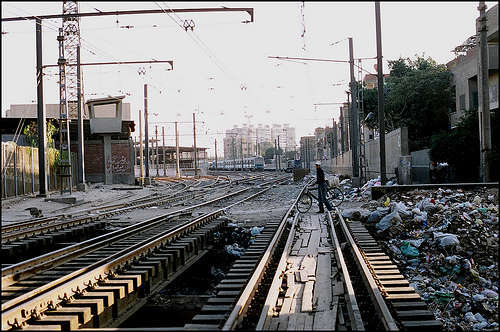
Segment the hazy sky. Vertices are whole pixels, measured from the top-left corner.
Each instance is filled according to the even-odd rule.
[[[167,144],[175,144],[172,121],[180,121],[181,145],[192,145],[192,113],[197,112],[197,146],[209,147],[211,155],[216,137],[221,155],[223,133],[234,125],[287,123],[296,128],[298,142],[300,136],[309,135],[319,126],[331,125],[333,116],[338,119],[339,105],[314,107],[314,103],[345,102],[349,78],[349,65],[344,63],[285,61],[267,58],[278,56],[349,60],[347,37],[353,37],[354,58],[372,58],[376,57],[375,12],[373,2],[304,2],[265,2],[80,2],[80,12],[144,9],[194,8],[219,7],[254,7],[254,23],[240,23],[250,18],[246,12],[179,14],[158,14],[81,18],[80,25],[82,44],[81,62],[152,60],[174,60],[174,71],[167,64],[94,66],[83,68],[85,99],[126,94],[125,102],[131,103],[132,119],[138,122],[138,110],[143,110],[143,84],[149,83],[150,133],[154,133],[154,125],[165,126]],[[384,61],[384,73],[388,73],[387,60],[424,54],[433,58],[439,63],[445,63],[455,58],[451,50],[475,33],[475,21],[479,14],[476,2],[381,2],[382,42]],[[36,102],[35,21],[2,22],[2,115],[10,105]],[[2,17],[42,15],[62,13],[62,2],[14,2],[2,1]],[[43,20],[43,64],[56,64],[58,56],[57,30],[62,24],[61,19]],[[57,68],[46,70],[44,99],[46,103],[59,103]],[[355,70],[356,77],[360,78],[368,72],[374,73],[375,59],[361,61],[362,75]],[[177,24],[186,19],[195,21],[194,31],[186,31]],[[147,75],[138,75],[139,67],[145,67]],[[497,2],[486,2],[489,9]]]

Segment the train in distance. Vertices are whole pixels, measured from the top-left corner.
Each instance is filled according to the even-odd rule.
[[[216,165],[215,161],[209,162],[209,170],[235,170],[242,171],[240,170],[255,171],[264,171],[264,158],[259,156],[256,157],[250,157],[239,159],[233,159],[219,160]]]

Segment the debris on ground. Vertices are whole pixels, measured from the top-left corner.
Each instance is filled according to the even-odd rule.
[[[386,195],[375,201],[365,197],[361,208],[345,210],[350,216],[361,215],[363,210],[369,210],[368,218],[359,218],[372,232],[393,259],[412,286],[428,304],[437,319],[443,322],[444,330],[499,330],[498,309],[498,188],[483,188],[471,190],[441,188],[436,190],[415,190],[408,192],[399,192]],[[360,192],[355,194],[351,201],[359,201],[370,187],[377,185],[377,181],[372,181]]]

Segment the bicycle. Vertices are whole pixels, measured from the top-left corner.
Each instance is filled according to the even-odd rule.
[[[300,213],[306,213],[311,209],[312,205],[313,198],[319,201],[317,196],[311,191],[309,189],[313,190],[318,188],[316,187],[306,187],[300,197],[297,203],[297,208]],[[338,206],[342,203],[344,199],[344,195],[342,191],[339,187],[336,186],[332,187],[327,188],[326,198],[329,202],[332,208]]]

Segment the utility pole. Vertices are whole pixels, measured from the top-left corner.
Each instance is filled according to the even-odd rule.
[[[40,18],[37,18],[35,22],[36,32],[36,55],[37,77],[37,113],[38,135],[38,147],[39,169],[39,197],[47,197],[47,185],[46,148],[46,111],[43,99],[43,83],[42,40],[42,22]]]
[[[159,157],[158,146],[158,129],[156,124],[155,126],[155,139],[156,147],[155,158],[154,160],[156,164],[156,176],[159,177],[159,160],[158,155]]]
[[[195,113],[193,113],[193,129],[194,147],[194,176],[197,177],[197,151],[196,142],[196,138]]]
[[[490,155],[492,146],[491,139],[491,124],[489,104],[489,85],[488,62],[487,28],[487,23],[486,6],[484,1],[480,1],[479,4],[478,9],[480,13],[478,30],[479,38],[478,76],[478,85],[479,105],[478,109],[479,121],[480,143],[480,177],[482,182],[490,182]]]
[[[243,171],[243,157],[244,159],[243,154],[243,142],[242,138],[244,137],[240,137],[240,148],[241,164],[241,171]]]
[[[176,175],[178,179],[180,176],[180,163],[179,146],[178,127],[178,123],[176,120],[175,124],[175,128],[176,146]]]
[[[150,175],[149,170],[150,157],[149,152],[149,146],[148,125],[148,109],[147,84],[144,84],[144,111],[145,133],[145,148],[146,160],[147,158],[145,165],[146,165],[145,170],[146,183],[149,184],[149,179]]]
[[[277,173],[278,169],[278,165],[277,154],[278,150],[277,152],[277,146],[276,139],[274,140],[275,146],[275,168]]]
[[[385,142],[385,122],[384,103],[383,74],[382,51],[381,33],[380,6],[380,2],[376,0],[375,4],[376,26],[377,59],[377,66],[378,88],[378,110],[379,132],[380,160],[380,166],[381,184],[384,186],[387,180],[386,175],[386,165]]]
[[[139,131],[140,155],[140,172],[141,186],[145,185],[144,184],[143,164],[143,140],[142,129],[143,131],[142,124],[142,113],[139,109]]]
[[[341,154],[344,154],[345,150],[345,144],[344,146],[345,141],[344,132],[344,124],[343,113],[341,109],[339,120],[340,124],[341,143]]]
[[[278,135],[277,143],[278,149],[277,147],[278,159],[278,168],[281,172],[281,159],[280,142],[280,136]]]
[[[215,137],[215,169],[219,168],[218,167],[217,162],[217,141]]]
[[[166,166],[165,149],[165,139],[164,126],[162,126],[162,152],[163,162],[164,176],[167,176],[166,171]]]
[[[77,54],[77,111],[77,115],[78,145],[78,183],[77,189],[81,191],[86,191],[85,177],[84,156],[84,138],[83,127],[82,104],[81,77],[80,62],[80,45],[78,45],[76,50]]]
[[[359,117],[358,113],[356,95],[357,97],[357,88],[354,73],[354,66],[353,45],[352,38],[349,38],[350,77],[351,103],[352,134],[351,138],[352,140],[352,150],[353,172],[353,178],[359,178],[359,161],[358,148],[359,144],[358,140],[359,136]],[[360,185],[357,182],[356,186]]]

